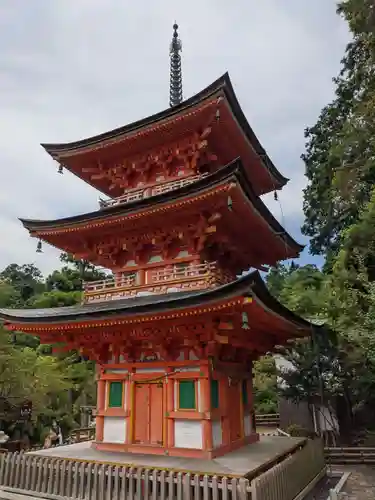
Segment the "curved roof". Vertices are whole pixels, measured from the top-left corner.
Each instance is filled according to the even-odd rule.
[[[297,253],[301,252],[304,246],[297,243],[285,230],[272,214],[260,198],[256,196],[246,176],[240,158],[209,175],[186,186],[147,198],[138,200],[122,205],[113,206],[108,208],[75,216],[52,220],[19,219],[31,234],[43,236],[43,232],[69,228],[79,225],[83,226],[90,221],[100,221],[104,224],[112,219],[116,220],[121,216],[125,218],[135,213],[146,212],[151,205],[153,209],[184,198],[197,195],[220,184],[229,184],[233,182],[240,187],[254,209],[267,223],[274,234]]]
[[[269,292],[259,273],[255,271],[239,279],[230,283],[211,289],[197,291],[181,292],[159,295],[151,295],[111,301],[64,307],[40,309],[0,309],[0,317],[4,320],[6,325],[17,324],[17,328],[29,324],[46,324],[70,322],[76,322],[101,319],[109,319],[114,316],[132,316],[166,312],[176,309],[181,309],[195,307],[240,296],[252,296],[258,305],[269,314],[277,316],[291,323],[291,336],[308,336],[315,328],[320,328],[298,316],[278,302]]]
[[[59,161],[62,157],[67,158],[83,152],[97,146],[104,147],[111,144],[115,139],[124,139],[140,132],[154,127],[161,122],[168,122],[178,117],[186,115],[193,108],[201,104],[205,101],[217,97],[224,97],[229,106],[231,112],[234,119],[246,137],[248,142],[251,147],[260,158],[264,168],[269,174],[271,178],[271,186],[269,190],[278,189],[285,185],[288,180],[277,169],[261,144],[247,120],[237,99],[228,73],[226,73],[219,78],[207,87],[190,98],[177,105],[145,118],[101,134],[77,141],[66,143],[41,143],[42,147],[55,159]],[[79,175],[76,170],[67,163],[66,168],[72,171],[75,175]],[[93,185],[96,184],[85,180]]]

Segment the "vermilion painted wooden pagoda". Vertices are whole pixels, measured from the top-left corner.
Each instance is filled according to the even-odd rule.
[[[226,74],[193,97],[180,103],[171,100],[173,106],[161,113],[101,135],[69,144],[43,144],[44,148],[58,163],[109,197],[100,201],[100,208],[92,212],[57,220],[21,220],[31,235],[75,256],[112,270],[114,278],[86,285],[82,305],[40,310],[0,310],[7,328],[39,336],[43,343],[60,344],[67,349],[75,349],[98,363],[97,427],[95,445],[97,449],[191,457],[215,457],[258,440],[254,420],[252,381],[252,364],[255,359],[292,339],[310,334],[311,325],[283,307],[268,292],[258,271],[281,260],[298,256],[302,248],[282,228],[259,198],[261,194],[280,189],[287,181],[276,169],[249,126],[236,98],[229,78]],[[238,279],[239,275],[252,268],[252,272]]]

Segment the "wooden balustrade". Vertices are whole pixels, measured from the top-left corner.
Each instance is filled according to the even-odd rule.
[[[165,293],[168,287],[176,291],[200,289],[218,285],[230,281],[232,278],[221,273],[217,266],[216,262],[192,264],[178,264],[156,269],[151,269],[146,271],[146,281],[143,285],[138,283],[138,279],[137,272],[120,274],[115,277],[106,280],[84,283],[84,302],[96,302],[110,300],[135,296],[139,293]]]
[[[84,283],[84,292],[88,294],[94,292],[108,290],[121,288],[132,287],[136,285],[136,273],[129,275],[121,275],[111,278],[105,280],[101,280],[90,282]]]
[[[194,278],[198,276],[210,276],[210,274],[215,274],[217,268],[215,262],[210,263],[206,263],[198,264],[191,265],[191,264],[185,266],[177,265],[166,267],[168,268],[157,269],[150,272],[150,281],[153,283],[165,282],[188,278]]]
[[[276,465],[270,465],[266,472],[259,472],[254,479],[239,478],[213,474],[191,473],[184,471],[169,471],[156,468],[137,467],[128,465],[92,462],[31,454],[8,453],[0,456],[0,494],[29,494],[41,498],[48,498],[56,500],[83,499],[133,500],[137,499],[148,500],[154,499],[165,500],[173,498],[215,498],[245,500],[292,500],[296,498],[303,498],[302,494],[325,474],[325,468],[322,443],[318,440],[306,442],[289,456]]]
[[[99,200],[100,208],[104,209],[110,207],[124,204],[164,193],[176,189],[183,187],[199,180],[206,176],[208,174],[202,174],[169,181],[161,182],[155,185],[132,189],[128,191],[123,195],[113,199],[103,200]]]

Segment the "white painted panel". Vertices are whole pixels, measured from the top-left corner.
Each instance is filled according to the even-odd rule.
[[[199,379],[197,382],[197,388],[198,406],[198,411],[201,412],[203,407],[203,404],[201,394],[201,382]]]
[[[252,432],[252,428],[251,415],[245,415],[244,418],[244,430],[245,436],[247,436],[251,435]]]
[[[159,368],[139,368],[135,370],[137,371],[135,372],[140,373],[165,373],[165,369]]]
[[[106,373],[112,373],[121,374],[128,373],[128,370],[124,369],[109,369],[104,372]]]
[[[127,408],[128,397],[127,396],[129,388],[129,383],[128,381],[124,383],[124,388],[123,403],[124,409],[128,409]]]
[[[223,444],[222,435],[222,427],[221,422],[219,419],[218,421],[214,421],[212,424],[212,430],[213,448],[215,448],[219,447]]]
[[[194,352],[190,350],[189,353],[189,360],[198,360],[198,358]]]
[[[176,258],[188,257],[190,254],[188,250],[181,250],[176,256]],[[179,173],[180,175],[180,172]]]
[[[184,361],[185,357],[184,352],[182,351],[180,351],[178,358],[177,357],[176,361]]]
[[[174,381],[174,410],[177,411],[178,409],[178,380]]]
[[[175,447],[181,448],[198,449],[202,449],[203,438],[202,433],[202,425],[200,421],[192,420],[175,420]]]
[[[108,443],[124,443],[126,439],[126,419],[123,417],[104,417],[103,442]]]
[[[198,372],[200,371],[200,367],[182,367],[177,370],[180,372]]]

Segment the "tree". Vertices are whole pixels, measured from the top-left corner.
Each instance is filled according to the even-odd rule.
[[[343,231],[357,221],[363,206],[369,201],[375,179],[375,50],[375,34],[373,24],[373,2],[369,0],[345,0],[339,3],[338,12],[346,18],[353,35],[353,40],[348,44],[339,76],[334,80],[336,87],[336,95],[334,101],[324,108],[316,124],[306,130],[306,152],[302,157],[306,166],[306,174],[309,182],[304,193],[304,202],[305,222],[302,229],[305,234],[311,237],[310,246],[312,252],[324,254],[336,253],[340,248]]]
[[[263,414],[276,413],[278,409],[277,384],[276,383],[277,376],[275,363],[272,356],[264,356],[254,363],[254,371],[253,369],[254,376],[253,380],[254,392],[254,406],[257,413]]]
[[[33,295],[40,292],[45,288],[42,279],[42,275],[39,269],[32,264],[25,264],[20,266],[14,263],[7,266],[0,274],[0,279],[4,282],[12,286],[19,295],[21,302],[25,302]]]
[[[19,304],[21,300],[21,296],[19,291],[14,288],[9,282],[4,281],[0,283],[0,307],[5,308],[13,307],[17,304]]]
[[[56,290],[57,291],[45,292],[39,295],[35,295],[31,297],[26,303],[26,307],[33,308],[43,308],[58,307],[71,306],[77,304],[81,301],[82,297],[82,293],[80,291],[70,292],[64,292]]]
[[[107,273],[99,269],[88,261],[86,260],[77,260],[71,255],[67,253],[62,253],[60,256],[60,261],[67,264],[73,268],[79,275],[81,280],[86,281],[91,281],[102,280],[107,278]],[[68,268],[64,266],[62,271],[64,271]]]

